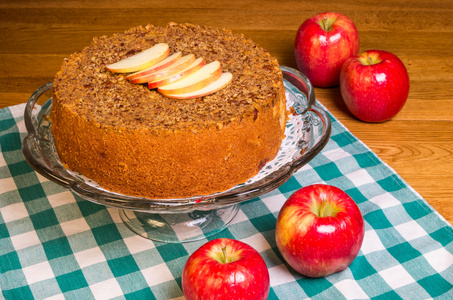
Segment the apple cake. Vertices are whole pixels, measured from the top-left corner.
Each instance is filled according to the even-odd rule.
[[[117,34],[95,38],[89,46],[65,59],[53,82],[53,106],[51,116],[53,137],[59,158],[66,167],[95,181],[105,189],[122,194],[150,198],[178,198],[209,194],[226,190],[245,181],[256,174],[266,163],[277,155],[283,138],[286,122],[286,102],[281,71],[277,61],[264,49],[243,35],[228,30],[196,25],[170,23],[166,26],[139,26]],[[144,84],[135,84],[125,78],[127,74],[113,73],[105,67],[160,43],[169,44],[170,54],[180,51],[184,54],[191,53],[204,58],[206,62],[219,61],[223,71],[231,73],[233,77],[230,84],[210,95],[188,99],[175,99],[165,96]]]

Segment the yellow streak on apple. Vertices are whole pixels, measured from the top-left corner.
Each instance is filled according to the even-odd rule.
[[[223,283],[222,278],[224,277],[220,276],[212,276],[211,271],[209,265],[205,264],[203,259],[195,258],[186,270],[187,278],[191,274],[198,274],[196,275],[202,278],[207,278],[207,284],[210,286],[221,286]]]
[[[372,65],[380,63],[382,61],[378,53],[370,53],[364,52],[360,54],[357,59],[364,65]]]
[[[280,213],[281,217],[277,225],[282,229],[278,231],[282,234],[279,237],[281,244],[286,246],[290,244],[292,237],[296,231],[298,235],[304,235],[309,227],[313,223],[315,219],[315,215],[309,212],[300,212],[304,210],[302,210],[297,206],[286,206]],[[297,225],[297,230],[294,229]]]
[[[240,259],[242,253],[242,249],[235,251],[232,249],[234,248],[229,245],[222,245],[224,244],[214,247],[210,250],[208,255],[212,258],[220,263],[229,263],[234,262]]]

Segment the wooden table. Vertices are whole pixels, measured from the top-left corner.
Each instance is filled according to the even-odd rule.
[[[342,100],[339,88],[316,89],[317,98],[355,135],[365,143],[398,173],[442,215],[452,224],[453,218],[453,30],[450,24],[453,13],[453,3],[449,0],[381,0],[374,4],[351,0],[339,1],[335,4],[324,1],[276,1],[258,0],[244,1],[224,0],[210,1],[202,0],[180,1],[171,0],[99,1],[88,1],[24,0],[20,1],[1,1],[0,9],[0,108],[26,102],[33,91],[45,83],[52,81],[64,58],[88,45],[93,37],[121,32],[131,27],[148,24],[163,25],[171,21],[184,22],[228,28],[244,34],[270,51],[282,65],[296,67],[293,50],[295,34],[300,24],[307,18],[324,11],[337,11],[350,17],[356,25],[360,35],[362,51],[374,48],[393,52],[406,64],[411,81],[411,88],[408,100],[404,108],[393,120],[383,123],[371,124],[358,121],[348,111]]]

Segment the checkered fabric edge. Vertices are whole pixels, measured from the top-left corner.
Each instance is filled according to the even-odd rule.
[[[453,299],[453,228],[415,191],[397,174],[331,115],[332,133],[330,141],[320,154],[295,174],[281,187],[261,197],[242,203],[238,214],[228,228],[209,239],[225,237],[241,240],[258,250],[267,264],[271,280],[269,299],[424,299],[432,298]],[[163,244],[139,237],[126,228],[118,216],[118,209],[105,207],[85,200],[40,176],[25,161],[21,151],[21,142],[26,134],[23,118],[24,104],[0,110],[0,294],[6,299],[182,299],[181,274],[187,257],[208,240],[181,244]],[[365,238],[359,255],[346,270],[323,278],[309,279],[297,273],[282,259],[275,242],[275,226],[278,213],[285,200],[297,189],[314,183],[324,183],[340,187],[357,202],[365,220]]]

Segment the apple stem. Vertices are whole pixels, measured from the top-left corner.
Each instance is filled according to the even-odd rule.
[[[226,252],[226,247],[224,246],[223,245],[222,250],[223,256],[222,263],[228,263],[228,258]]]
[[[322,199],[322,201],[319,211],[319,217],[324,217],[324,213],[327,201],[325,200],[327,199]]]
[[[327,24],[327,17],[324,17],[323,20],[323,24],[324,28],[322,28],[326,31],[328,31]]]
[[[370,65],[372,65],[373,64],[372,59],[372,58],[368,56],[368,60]]]

